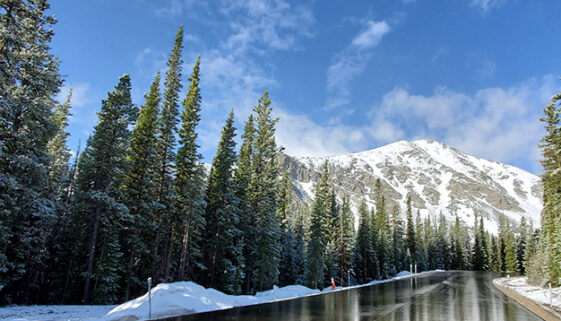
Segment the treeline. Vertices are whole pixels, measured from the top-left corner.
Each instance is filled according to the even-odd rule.
[[[354,231],[349,201],[344,198],[340,205],[336,199],[333,189],[329,187],[329,173],[327,162],[324,166],[322,179],[316,187],[315,199],[311,211],[307,243],[305,280],[308,286],[317,287],[328,286],[332,277],[338,284],[346,285],[350,276],[351,282],[365,283],[372,280],[388,278],[404,270],[422,271],[434,269],[518,272],[524,272],[528,263],[527,251],[534,248],[538,235],[523,217],[520,224],[516,226],[502,214],[499,218],[498,235],[493,235],[485,230],[483,216],[474,215],[474,228],[470,228],[456,216],[455,222],[451,224],[447,222],[443,214],[422,218],[418,209],[414,214],[410,195],[406,202],[406,222],[402,221],[402,214],[398,206],[387,208],[379,178],[375,186],[375,206],[369,209],[364,200],[358,208],[359,218],[358,230]]]
[[[560,121],[561,107],[561,92],[551,97],[551,102],[543,108],[544,115],[539,119],[544,123],[545,133],[541,140],[541,148],[543,158],[541,162],[544,170],[542,177],[544,206],[541,217],[542,227],[537,240],[528,255],[530,263],[526,270],[530,282],[543,286],[547,283],[557,286],[561,286],[561,125]]]
[[[360,283],[391,276],[416,264],[418,271],[433,269],[462,269],[516,271],[526,269],[526,249],[537,249],[541,243],[524,221],[518,228],[502,216],[497,237],[484,232],[483,217],[475,218],[475,229],[470,230],[457,217],[454,225],[447,224],[443,216],[422,218],[413,208],[408,197],[405,223],[398,207],[387,208],[379,180],[376,185],[376,207],[369,209],[364,202],[359,206],[359,223],[356,232],[349,199],[337,197],[329,182],[329,167],[326,163],[313,203],[309,208],[294,201],[291,175],[284,172],[277,162],[279,150],[275,141],[275,126],[278,120],[271,116],[271,102],[267,90],[256,104],[243,129],[240,148],[236,148],[233,110],[227,117],[210,171],[205,170],[196,140],[202,100],[199,85],[200,59],[196,62],[186,84],[188,88],[186,97],[180,97],[184,77],[182,68],[183,28],[179,27],[163,78],[158,72],[141,106],[134,105],[131,98],[131,78],[124,74],[103,101],[93,133],[73,162],[67,145],[71,92],[63,105],[53,100],[62,85],[57,59],[48,52],[54,18],[44,15],[49,3],[39,0],[9,0],[0,3],[1,46],[0,51],[0,265],[0,304],[90,303],[101,304],[121,302],[146,292],[146,279],[151,277],[155,283],[188,280],[229,293],[255,293],[277,285],[302,284],[320,288],[329,285],[332,277],[337,284],[347,285],[349,279]]]

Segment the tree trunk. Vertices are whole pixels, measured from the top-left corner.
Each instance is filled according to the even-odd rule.
[[[174,242],[176,226],[176,220],[175,215],[172,219],[170,238],[170,240],[168,250],[166,254],[165,261],[165,265],[164,270],[163,277],[166,281],[169,277],[169,273],[171,266],[171,259],[173,254],[174,246]]]
[[[100,205],[96,206],[96,211],[92,233],[90,241],[88,258],[87,267],[87,271],[84,290],[84,304],[88,304],[88,295],[90,290],[91,276],[93,271],[93,267],[98,230],[100,218],[101,210]]]
[[[184,280],[185,268],[187,257],[187,252],[189,244],[190,223],[188,222],[185,226],[185,230],[183,240],[183,245],[180,262],[180,270],[179,277],[180,281]]]

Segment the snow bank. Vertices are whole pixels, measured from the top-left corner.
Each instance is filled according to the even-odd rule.
[[[550,300],[550,292],[549,288],[543,288],[538,286],[528,285],[526,277],[513,277],[509,278],[499,278],[492,281],[497,285],[502,286],[511,290],[541,305],[546,309],[551,311]],[[551,292],[551,302],[553,307],[554,313],[561,311],[561,287],[559,288],[553,288]]]
[[[166,284],[160,284],[152,290],[152,318],[158,318],[189,314],[265,303],[337,291],[352,289],[382,283],[390,282],[394,280],[410,277],[415,275],[405,270],[390,279],[372,281],[367,284],[348,287],[337,286],[334,291],[330,286],[321,291],[300,285],[291,285],[280,288],[276,286],[270,290],[258,293],[254,296],[244,295],[238,296],[225,294],[212,288],[205,288],[193,282],[178,282]],[[116,307],[107,313],[105,321],[113,321],[147,319],[148,315],[148,293],[140,297]],[[442,270],[420,272],[418,275],[442,271]]]
[[[153,289],[151,293],[152,307],[152,318],[158,318],[217,310],[264,303],[321,293],[319,290],[315,290],[299,285],[292,285],[280,288],[275,286],[272,290],[257,293],[255,296],[243,295],[238,296],[225,294],[217,290],[210,288],[205,288],[193,282],[177,282],[166,284],[160,284]],[[149,311],[149,305],[148,292],[146,294],[116,307],[107,313],[105,320],[109,321],[147,319]]]

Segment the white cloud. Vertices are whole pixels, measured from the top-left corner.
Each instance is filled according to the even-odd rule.
[[[470,6],[479,8],[482,12],[484,14],[488,12],[493,9],[498,8],[504,5],[507,1],[508,0],[471,0],[470,2]]]
[[[384,21],[366,21],[366,29],[359,33],[343,51],[336,55],[333,63],[327,68],[327,85],[328,97],[326,103],[325,109],[331,109],[350,103],[350,98],[349,83],[358,75],[363,71],[372,55],[371,49],[377,46],[382,39],[390,30],[390,26]]]
[[[366,30],[353,39],[352,44],[353,45],[361,49],[365,49],[374,47],[381,41],[382,37],[390,31],[389,25],[384,21],[378,22],[372,21],[368,21]]]
[[[72,89],[72,93],[71,104],[72,108],[77,107],[82,107],[91,102],[91,98],[87,94],[90,87],[90,83],[77,83],[73,84],[67,84],[62,87],[59,93],[56,98],[60,103],[64,103],[66,100],[71,87]]]
[[[311,37],[313,33],[311,29],[315,22],[314,17],[310,9],[304,6],[294,6],[283,0],[233,0],[231,1],[225,1],[222,12],[232,20],[230,26],[234,32],[229,36],[225,42],[225,47],[238,53],[244,53],[251,49],[254,53],[263,53],[266,49],[283,50],[293,50],[299,37]]]
[[[463,93],[442,87],[438,88],[430,95],[416,95],[403,88],[398,87],[385,94],[379,103],[375,104],[369,116],[370,120],[367,126],[328,125],[324,126],[315,123],[304,115],[294,115],[284,111],[279,112],[280,120],[277,132],[278,142],[285,146],[288,154],[295,155],[328,155],[355,152],[404,139],[412,140],[424,138],[437,140],[448,144],[472,155],[519,166],[535,173],[540,172],[538,142],[543,133],[542,125],[539,121],[542,108],[547,102],[552,93],[559,91],[559,85],[552,76],[545,76],[539,79],[531,79],[523,83],[506,88],[495,87],[481,89],[472,94]]]

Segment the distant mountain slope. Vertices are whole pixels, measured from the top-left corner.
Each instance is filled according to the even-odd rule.
[[[327,160],[329,164],[332,185],[340,199],[346,195],[350,196],[354,213],[363,197],[370,207],[374,207],[374,188],[377,177],[381,179],[383,193],[390,209],[397,204],[404,215],[407,195],[411,193],[414,210],[419,209],[423,218],[427,215],[437,216],[441,211],[449,221],[454,221],[456,214],[469,225],[474,225],[474,210],[484,215],[486,228],[496,234],[499,214],[503,213],[516,222],[525,217],[537,227],[540,223],[540,214],[542,207],[542,189],[539,177],[516,167],[471,156],[438,142],[427,140],[420,140],[411,142],[401,141],[375,149],[354,154],[324,157],[293,157],[285,155],[281,156],[281,163],[291,172],[294,182],[294,186],[300,194],[302,200],[307,202],[313,199],[314,186],[319,179],[323,163]]]

